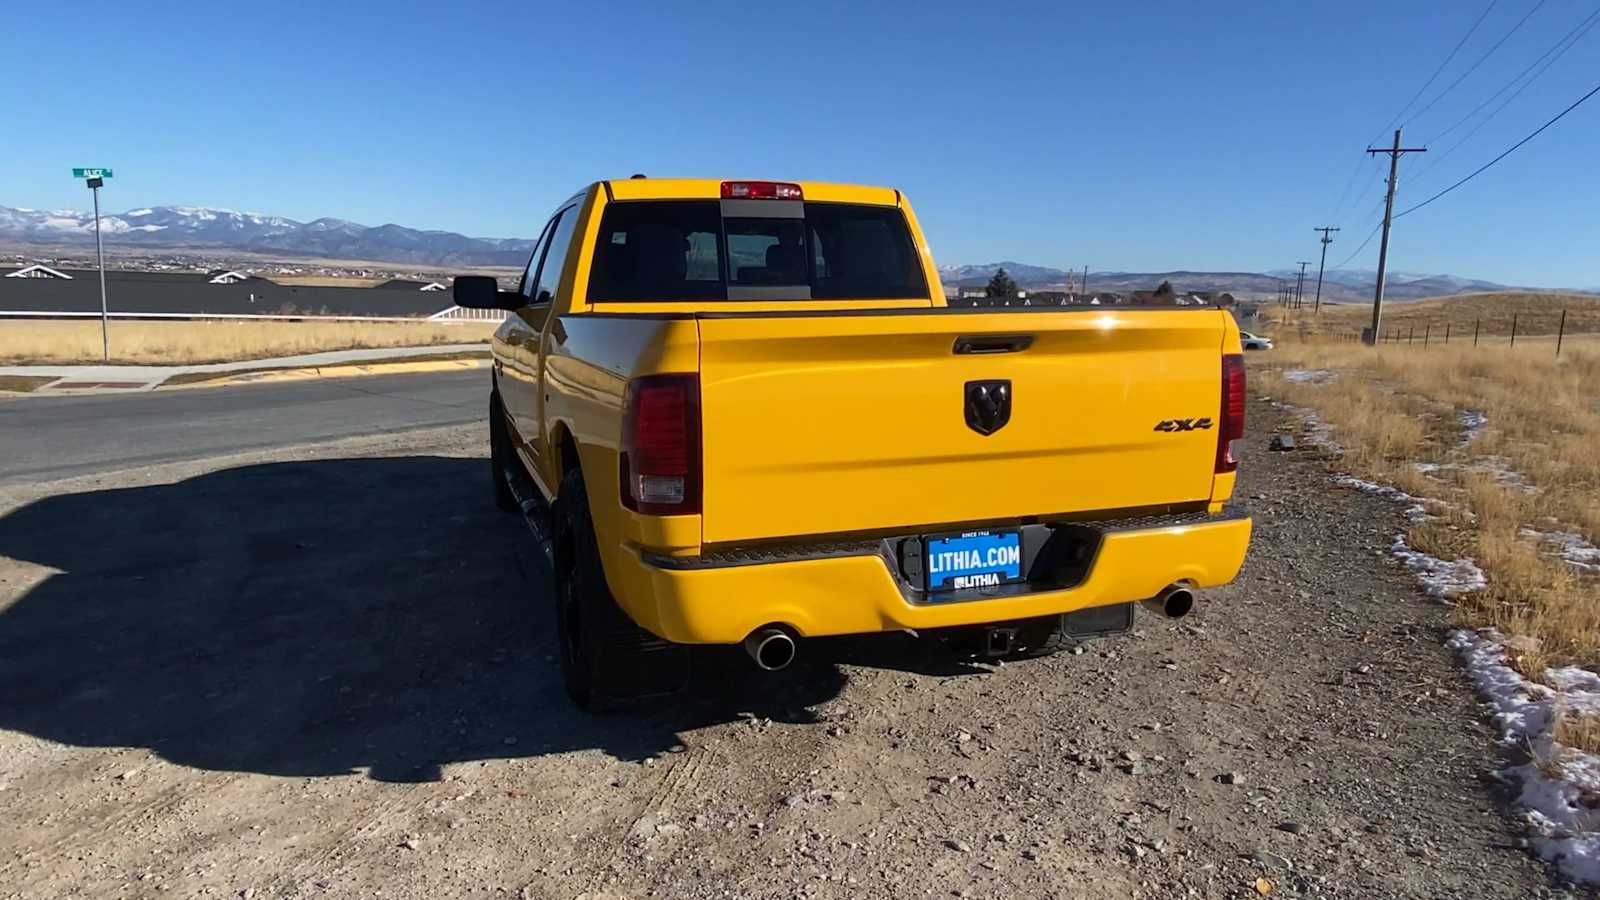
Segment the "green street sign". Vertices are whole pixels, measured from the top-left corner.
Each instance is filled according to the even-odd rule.
[[[108,168],[73,168],[73,177],[78,178],[111,178],[113,174],[112,170]]]

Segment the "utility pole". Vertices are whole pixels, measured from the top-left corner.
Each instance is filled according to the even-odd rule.
[[[1081,289],[1083,294],[1087,295],[1087,287],[1088,281],[1089,267],[1086,263],[1083,270],[1082,285]]]
[[[1391,157],[1386,197],[1374,298],[1373,311],[1369,344],[1375,344],[1381,323],[1381,311],[1385,284],[1387,255],[1392,221],[1393,202],[1397,186],[1398,162],[1402,155],[1413,152],[1426,152],[1426,148],[1401,148],[1401,129],[1397,128],[1394,133],[1392,148],[1386,149],[1366,148],[1369,154],[1385,153]]]
[[[1298,310],[1303,304],[1303,286],[1306,268],[1310,262],[1301,261],[1296,263],[1301,267],[1297,277],[1297,282],[1295,290],[1295,305]]]
[[[1314,303],[1314,315],[1320,313],[1320,295],[1325,267],[1327,247],[1332,240],[1330,233],[1339,231],[1339,227],[1319,227],[1312,230],[1323,233],[1320,242],[1322,244],[1321,259]]]

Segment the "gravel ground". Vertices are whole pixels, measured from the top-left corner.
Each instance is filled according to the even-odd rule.
[[[0,490],[0,897],[973,897],[1569,897],[1522,849],[1491,795],[1492,737],[1442,643],[1449,610],[1422,600],[1385,552],[1402,519],[1393,503],[1330,486],[1314,459],[1263,450],[1278,414],[1255,403],[1240,489],[1258,522],[1250,560],[1237,584],[1204,594],[1196,613],[1176,625],[1141,613],[1135,631],[1047,659],[993,666],[965,664],[932,644],[902,636],[811,642],[791,671],[759,678],[730,651],[701,652],[696,689],[629,713],[590,718],[568,707],[555,674],[544,578],[523,529],[488,504],[482,426],[422,432]]]

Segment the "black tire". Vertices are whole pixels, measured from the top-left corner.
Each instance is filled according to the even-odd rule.
[[[1017,624],[1016,647],[1008,657],[1023,659],[1049,656],[1069,649],[1077,643],[1063,628],[1062,616],[1054,615],[1023,620]]]
[[[511,442],[502,402],[497,390],[492,392],[489,407],[490,457],[494,501],[497,508],[506,513],[520,512],[520,506],[508,483],[509,474],[515,471],[511,466],[519,464]]]
[[[675,691],[687,681],[688,649],[659,639],[640,628],[617,604],[606,581],[581,472],[575,468],[565,474],[554,507],[555,545],[555,613],[558,654],[567,694],[579,708],[598,710],[622,705],[648,695]]]

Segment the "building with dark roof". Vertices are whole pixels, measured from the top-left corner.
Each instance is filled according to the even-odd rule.
[[[412,290],[382,290],[369,287],[347,287],[312,285],[284,285],[256,276],[219,280],[218,275],[239,273],[192,273],[149,271],[107,271],[105,275],[109,310],[122,313],[178,313],[228,315],[253,314],[381,316],[423,317],[452,307],[448,296],[435,291],[423,291],[421,282]],[[0,268],[0,316],[7,312],[100,312],[99,278],[96,270],[53,269],[59,277],[7,277],[23,268]]]

